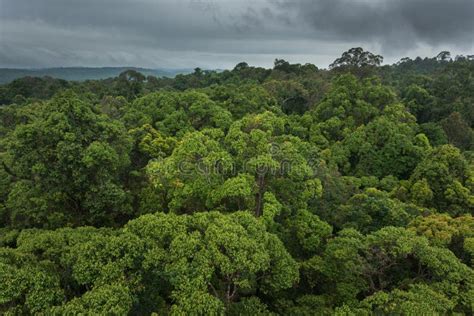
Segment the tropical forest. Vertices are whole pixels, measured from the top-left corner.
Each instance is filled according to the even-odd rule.
[[[23,77],[0,85],[0,315],[452,315],[474,315],[474,56],[452,55],[446,50],[433,57],[404,58],[390,65],[383,63],[383,57],[358,47],[347,50],[327,68],[275,59],[273,67],[252,66],[243,61],[230,70],[197,69],[171,77],[146,75],[132,68],[107,79],[72,81],[50,77]]]

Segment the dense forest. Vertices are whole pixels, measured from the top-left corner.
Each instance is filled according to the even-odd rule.
[[[154,69],[131,67],[102,67],[98,68],[84,67],[62,67],[58,68],[42,68],[36,69],[0,68],[0,84],[6,84],[16,79],[26,77],[43,77],[47,76],[55,78],[74,81],[97,80],[104,79],[117,76],[124,71],[131,70],[137,71],[146,76],[155,76],[160,77],[165,76],[172,77],[178,74],[184,74],[192,72],[192,69]]]
[[[131,69],[112,79],[75,82],[47,77],[25,77],[0,87],[0,313],[8,315],[152,315],[473,315],[474,303],[474,56],[450,56],[449,51],[432,58],[405,58],[393,65],[382,65],[383,58],[357,47],[344,53],[328,69],[276,59],[273,69],[255,68],[242,61],[231,70],[209,71],[196,68],[193,73],[170,78],[147,76]]]

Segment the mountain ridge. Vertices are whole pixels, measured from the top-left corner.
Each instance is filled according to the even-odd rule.
[[[40,68],[0,68],[0,84],[5,84],[23,77],[45,77],[45,76],[72,81],[100,80],[118,76],[122,72],[128,70],[134,70],[138,71],[146,76],[167,77],[174,77],[178,74],[185,74],[194,71],[190,68],[147,68],[122,66],[124,67],[62,67]]]

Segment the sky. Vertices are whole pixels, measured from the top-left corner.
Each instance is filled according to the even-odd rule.
[[[35,68],[81,66],[93,67],[112,66],[131,66],[153,68],[183,68],[228,69],[243,61],[256,66],[271,67],[275,58],[282,58],[293,63],[312,63],[323,69],[350,47],[360,47],[385,57],[385,63],[391,64],[404,57],[432,57],[443,50],[465,55],[474,54],[474,0],[234,0],[0,0],[0,67]]]

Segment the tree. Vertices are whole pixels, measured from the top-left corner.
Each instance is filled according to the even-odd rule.
[[[352,230],[344,230],[340,232],[338,237],[330,241],[323,254],[321,264],[313,267],[327,279],[321,279],[324,285],[322,289],[326,296],[330,293],[335,293],[331,296],[335,301],[330,304],[345,302],[349,305],[360,307],[370,313],[406,313],[419,311],[425,308],[439,313],[457,311],[463,313],[471,309],[472,298],[470,296],[473,284],[473,271],[458,260],[454,254],[447,249],[431,246],[425,238],[417,236],[412,232],[402,228],[386,227],[365,237]],[[433,302],[429,306],[425,304],[425,298]],[[362,298],[360,303],[353,303],[359,301],[355,297]],[[330,279],[333,283],[325,283]]]
[[[430,144],[435,147],[438,146],[447,144],[448,142],[447,136],[445,132],[442,127],[438,124],[436,123],[431,122],[422,124],[419,125],[420,129],[420,132],[425,135],[426,135],[429,140]]]
[[[40,78],[27,76],[27,77],[16,79],[5,86],[5,89],[0,89],[0,105],[6,105],[14,103],[23,104],[27,99],[40,100],[44,100],[49,99],[59,92],[65,89],[71,88],[72,83],[61,79],[57,79],[47,76]],[[23,102],[17,102],[23,99]]]
[[[382,115],[373,120],[365,126],[361,126],[348,136],[341,142],[336,144],[332,149],[335,161],[340,165],[342,170],[351,175],[362,176],[367,176],[372,175],[381,178],[391,175],[401,179],[407,179],[420,160],[424,157],[431,148],[428,140],[424,134],[416,134],[417,128],[414,117],[406,111],[404,107],[400,105],[387,106]]]
[[[147,167],[147,171],[154,194],[161,197],[161,205],[154,205],[155,209],[169,210],[178,213],[190,213],[212,209],[214,201],[219,203],[220,199],[215,197],[215,190],[225,190],[223,186],[227,175],[232,171],[233,159],[220,143],[223,134],[218,130],[216,135],[212,135],[212,130],[208,134],[201,132],[194,132],[185,135],[171,155],[161,160],[151,161]]]
[[[342,54],[342,56],[334,61],[330,66],[330,68],[346,67],[357,67],[357,68],[369,66],[379,66],[383,61],[383,57],[380,55],[376,55],[368,51],[364,51],[360,46],[356,48],[352,48]]]
[[[473,212],[474,202],[472,189],[470,185],[470,179],[465,177],[470,175],[470,167],[458,148],[448,145],[444,145],[432,150],[417,166],[411,175],[410,180],[412,194],[415,198],[420,190],[420,185],[423,184],[423,190],[428,191],[428,195],[424,194],[424,198],[421,202],[426,205],[448,213],[452,215],[457,215]]]
[[[166,136],[182,136],[187,132],[198,130],[205,128],[214,127],[225,129],[230,125],[232,117],[230,113],[210,99],[206,94],[194,91],[189,91],[185,92],[164,92],[152,93],[140,98],[136,99],[125,113],[123,119],[128,127],[135,128],[148,124],[152,125]]]
[[[341,140],[346,136],[350,134],[359,126],[367,123],[375,117],[387,106],[395,102],[395,98],[394,93],[386,87],[382,86],[378,80],[372,79],[359,80],[355,77],[351,75],[344,75],[336,77],[330,90],[322,101],[314,109],[311,113],[316,123],[312,127],[311,133],[315,142],[320,142],[321,136],[330,143]]]
[[[408,88],[404,95],[404,101],[408,109],[412,114],[416,116],[419,123],[425,123],[429,121],[432,114],[431,112],[434,106],[435,99],[430,94],[427,90],[415,84],[411,84]]]
[[[466,122],[465,122],[460,113],[454,112],[441,122],[441,126],[442,126],[447,136],[450,143],[461,149],[468,150],[474,149],[474,132]]]
[[[257,115],[249,115],[234,123],[229,130],[225,140],[230,152],[234,157],[236,168],[239,172],[251,175],[255,180],[256,188],[254,213],[257,217],[264,214],[264,199],[266,191],[271,191],[281,202],[290,204],[294,207],[306,205],[302,196],[307,182],[313,178],[311,166],[303,153],[311,151],[311,146],[294,137],[280,135],[284,132],[284,119],[270,112],[265,112]],[[287,188],[292,186],[295,190],[292,194],[288,194]]]
[[[125,286],[120,284],[114,284],[112,285],[107,285],[94,287],[91,291],[89,291],[79,298],[75,298],[61,306],[56,306],[51,309],[52,314],[86,314],[90,313],[113,314],[127,314],[132,310],[133,298],[130,293],[129,289]]]
[[[446,214],[434,214],[426,217],[418,217],[409,224],[409,229],[416,232],[417,234],[425,237],[429,240],[431,244],[440,247],[445,247],[449,249],[464,263],[472,268],[474,264],[474,254],[472,251],[472,241],[474,237],[474,218],[470,215],[461,216],[456,218],[453,218]]]
[[[367,312],[375,313],[388,314],[444,314],[454,310],[456,305],[451,301],[450,301],[448,296],[438,292],[426,285],[422,284],[410,284],[407,290],[403,290],[397,289],[393,290],[388,293],[383,292],[379,292],[365,299],[361,304]]]
[[[436,56],[436,60],[444,62],[449,61],[451,61],[451,53],[448,51],[442,51]]]
[[[274,80],[265,83],[264,86],[267,91],[272,95],[276,97],[280,106],[282,110],[285,114],[298,114],[303,115],[309,108],[309,97],[308,93],[304,87],[300,84],[296,82],[291,80],[285,81],[278,81]]]
[[[118,95],[122,96],[129,100],[136,98],[142,92],[143,88],[143,83],[145,80],[145,76],[139,72],[133,69],[129,69],[121,73],[116,80],[115,89]]]
[[[263,111],[276,109],[277,105],[276,99],[271,94],[260,85],[244,83],[242,84],[236,84],[220,85],[211,87],[205,91],[214,102],[231,113],[234,119],[239,119],[248,114],[265,112]]]
[[[14,178],[6,203],[6,207],[11,225],[22,227],[96,224],[109,225],[130,216],[130,208],[127,195],[120,183],[120,179],[129,163],[130,140],[121,124],[98,113],[91,105],[84,102],[70,91],[57,96],[40,108],[36,118],[27,124],[17,126],[9,139],[3,168]]]
[[[237,212],[227,216],[217,212],[197,213],[191,217],[168,214],[146,215],[128,224],[125,229],[137,235],[152,247],[145,256],[146,268],[152,275],[164,273],[172,288],[171,296],[173,301],[172,311],[178,313],[198,312],[203,313],[220,313],[258,292],[271,296],[280,290],[291,287],[298,278],[297,265],[288,253],[279,239],[266,231],[264,224],[247,212]]]
[[[339,225],[346,228],[354,228],[363,233],[367,233],[375,231],[387,226],[394,226],[405,227],[412,219],[421,214],[421,209],[405,204],[395,199],[391,199],[387,193],[373,188],[369,188],[362,193],[352,196],[346,204],[341,206],[340,211],[341,216]]]
[[[35,314],[43,312],[53,305],[60,304],[64,296],[64,294],[60,287],[60,281],[58,276],[51,273],[48,262],[37,262],[31,254],[20,254],[9,248],[0,248],[0,277],[2,281],[0,285],[0,312],[4,313],[19,314]]]
[[[249,68],[249,65],[245,62],[241,62],[239,63],[234,67],[233,71],[239,71],[244,70]]]

